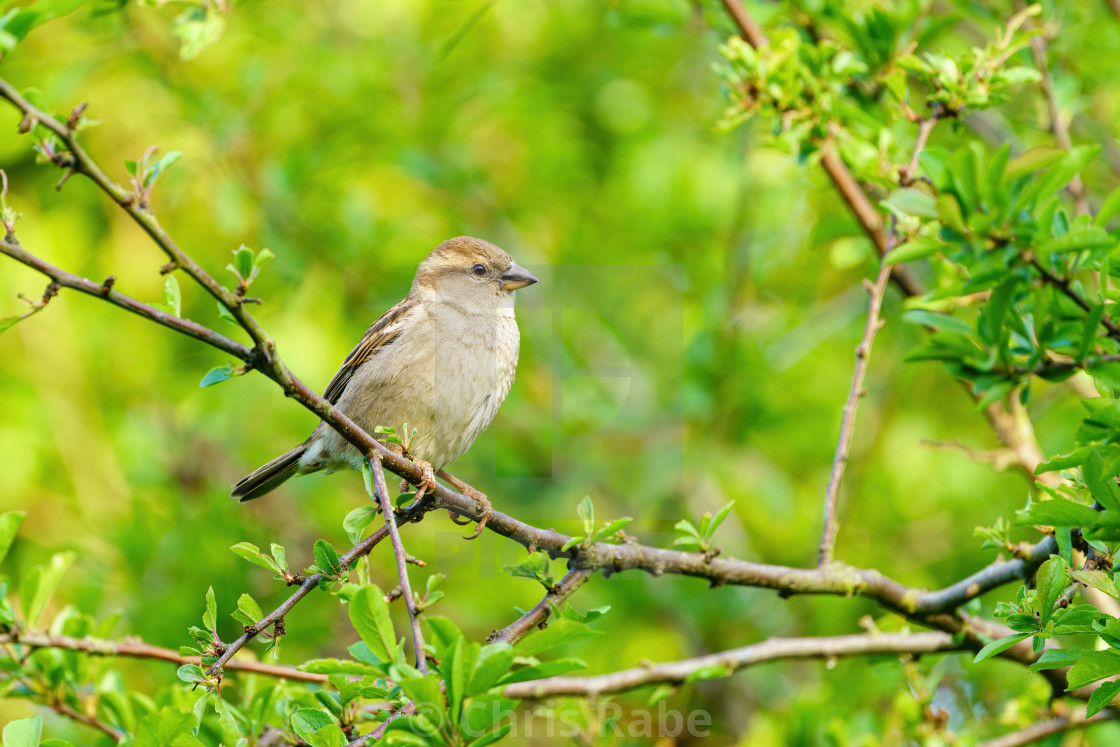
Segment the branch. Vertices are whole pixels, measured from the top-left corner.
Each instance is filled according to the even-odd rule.
[[[94,638],[80,638],[31,632],[24,632],[0,635],[0,644],[13,644],[26,646],[30,648],[48,648],[78,651],[94,656],[134,658],[159,660],[180,665],[191,664],[200,665],[200,657],[180,656],[177,651],[160,647],[138,640],[129,640],[118,642]],[[225,669],[240,671],[298,681],[321,683],[327,681],[326,675],[305,672],[293,667],[243,660],[230,660]]]
[[[1078,712],[1034,724],[1022,730],[1015,732],[990,740],[979,743],[977,747],[1018,747],[1038,741],[1050,736],[1074,729],[1087,727],[1097,723],[1116,719],[1116,713],[1107,709],[1089,718],[1085,718],[1083,709],[1078,709]]]
[[[1069,151],[1073,148],[1067,124],[1061,112],[1056,100],[1048,59],[1048,45],[1045,37],[1040,34],[1031,37],[1030,42],[1036,65],[1041,77],[1039,83],[1047,103],[1051,131],[1062,150]],[[1080,175],[1075,175],[1069,183],[1069,192],[1074,198],[1078,215],[1088,215],[1090,211],[1086,187]]]
[[[304,579],[297,590],[282,604],[253,626],[247,627],[243,635],[228,645],[216,662],[207,671],[208,676],[218,675],[229,663],[235,653],[243,647],[259,633],[284,618],[295,605],[317,587],[320,580],[327,577],[323,574],[314,574]],[[382,527],[339,558],[340,566],[346,570],[357,560],[370,553],[375,546],[388,535],[388,528]],[[404,521],[417,521],[432,507],[427,500],[423,500],[403,510]]]
[[[422,634],[416,603],[409,581],[407,565],[407,554],[403,545],[394,516],[394,508],[388,494],[388,490],[382,470],[380,459],[368,459],[367,463],[372,474],[374,492],[384,514],[386,526],[393,548],[397,567],[399,587],[405,602],[411,626],[417,669],[426,674],[428,670]]]
[[[856,350],[856,363],[848,396],[843,411],[841,429],[826,491],[823,527],[818,556],[818,566],[829,565],[834,559],[834,548],[838,527],[837,508],[840,486],[849,457],[857,409],[860,401],[866,394],[864,384],[869,366],[871,349],[876,333],[883,325],[880,315],[881,306],[891,272],[891,266],[883,261],[874,285],[870,287],[870,298],[868,315],[862,339]]]
[[[63,701],[57,701],[50,704],[51,709],[61,715],[102,732],[118,743],[124,741],[126,735],[122,732],[95,717],[78,710]]]
[[[645,665],[613,673],[594,676],[559,676],[512,684],[502,690],[502,696],[517,699],[539,699],[556,696],[594,696],[625,691],[649,685],[684,683],[693,675],[704,670],[723,668],[723,677],[742,669],[766,662],[789,659],[824,659],[881,654],[921,654],[961,650],[962,644],[954,642],[953,636],[943,632],[921,632],[917,633],[882,633],[810,638],[773,638],[757,644],[709,655],[673,662]]]
[[[148,319],[163,326],[204,342],[216,348],[247,362],[254,358],[251,349],[204,326],[190,320],[181,318],[114,290],[115,276],[110,276],[100,284],[61,269],[26,251],[15,239],[0,240],[0,252],[46,276],[63,288],[69,288],[106,301],[116,306]]]
[[[536,628],[544,628],[553,608],[557,608],[590,578],[592,571],[577,566],[571,570],[555,585],[551,588],[540,602],[514,622],[500,631],[493,631],[486,642],[504,642],[512,645]]]

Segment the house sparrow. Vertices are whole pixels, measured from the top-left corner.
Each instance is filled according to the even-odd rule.
[[[459,237],[441,243],[420,264],[408,295],[374,322],[328,384],[323,396],[362,428],[384,442],[388,434],[374,434],[377,426],[393,427],[404,444],[386,444],[415,460],[425,474],[418,496],[435,486],[435,472],[480,503],[484,515],[474,536],[478,535],[492,511],[487,497],[441,470],[462,455],[492,420],[513,384],[519,352],[519,332],[514,313],[514,291],[540,281],[499,247],[477,238]],[[235,484],[231,496],[243,503],[266,494],[294,475],[361,467],[364,456],[329,425],[320,422],[308,440],[256,470]],[[405,423],[416,435],[399,431]]]

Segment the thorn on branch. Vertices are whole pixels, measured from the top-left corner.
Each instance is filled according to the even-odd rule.
[[[26,114],[21,120],[18,127],[18,131],[22,134],[26,134],[37,124],[37,120],[32,114]]]
[[[178,262],[173,260],[161,266],[159,272],[161,276],[166,275],[173,272],[181,267]]]
[[[108,295],[112,289],[117,279],[115,275],[109,275],[103,282],[100,287],[101,294]]]

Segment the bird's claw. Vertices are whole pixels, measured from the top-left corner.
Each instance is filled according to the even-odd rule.
[[[438,485],[433,467],[430,463],[419,460],[415,460],[415,464],[419,467],[422,472],[416,496],[414,500],[418,501],[428,492],[434,490]]]
[[[493,514],[493,508],[487,496],[475,490],[472,496],[477,502],[482,510],[482,516],[475,530],[472,535],[463,537],[467,540],[473,540],[479,537]]]

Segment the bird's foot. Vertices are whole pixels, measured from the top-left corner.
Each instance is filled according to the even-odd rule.
[[[492,505],[485,494],[441,469],[438,474],[464,495],[475,500],[479,505],[482,516],[473,534],[463,538],[469,540],[478,538],[493,514]],[[449,518],[457,525],[469,525],[470,520],[461,520],[461,515],[453,510],[448,510]]]
[[[433,467],[430,463],[418,459],[413,461],[421,469],[421,478],[417,487],[418,489],[414,501],[419,501],[427,493],[435,489],[438,485]]]

